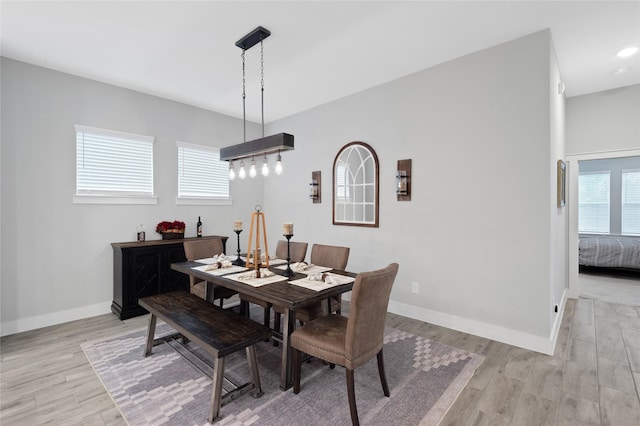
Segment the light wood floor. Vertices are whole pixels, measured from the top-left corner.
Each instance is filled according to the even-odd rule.
[[[486,356],[485,360],[444,419],[443,425],[640,425],[640,405],[638,391],[640,380],[640,307],[581,298],[568,301],[555,354],[549,356],[392,314],[388,316],[387,325]],[[114,315],[108,314],[84,320],[8,336],[1,339],[0,388],[0,425],[126,425],[124,421],[89,364],[80,347],[82,342],[146,326],[146,316],[121,322]]]

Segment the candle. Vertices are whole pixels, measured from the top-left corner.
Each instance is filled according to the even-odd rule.
[[[285,223],[283,226],[283,234],[286,235],[293,235],[293,223]]]
[[[242,230],[242,221],[234,221],[234,231],[237,231]]]

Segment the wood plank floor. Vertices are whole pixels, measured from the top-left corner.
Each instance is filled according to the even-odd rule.
[[[640,401],[638,391],[640,380],[640,307],[581,298],[568,301],[555,354],[549,356],[392,314],[388,315],[387,325],[486,356],[485,360],[444,419],[441,425],[640,425]],[[121,322],[114,315],[109,314],[5,337],[0,340],[0,425],[122,425],[126,424],[90,366],[79,345],[83,342],[146,326],[147,315]]]

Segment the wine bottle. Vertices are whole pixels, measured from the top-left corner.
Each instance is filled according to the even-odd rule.
[[[202,224],[200,216],[198,217],[197,228],[197,237],[202,237]]]

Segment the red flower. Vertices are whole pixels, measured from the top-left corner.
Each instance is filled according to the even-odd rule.
[[[156,232],[161,234],[164,233],[175,230],[178,232],[184,232],[186,228],[186,224],[181,221],[176,220],[172,222],[166,221],[159,222],[156,227]]]

